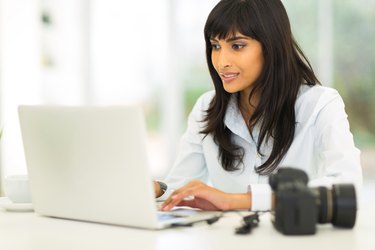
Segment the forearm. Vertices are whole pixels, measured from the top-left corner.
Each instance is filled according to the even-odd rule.
[[[229,199],[228,206],[227,210],[231,210],[242,209],[251,210],[251,193],[239,193],[237,194],[229,194]]]
[[[227,210],[243,209],[250,210],[252,209],[252,196],[250,192],[249,193],[229,194],[229,199],[228,208]],[[272,194],[272,198],[271,205],[273,210],[275,206],[275,196],[273,192]]]

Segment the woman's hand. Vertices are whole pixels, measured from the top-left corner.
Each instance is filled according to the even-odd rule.
[[[159,182],[155,181],[153,181],[154,185],[155,194],[155,198],[156,198],[160,197],[163,193],[163,191],[161,189]]]
[[[165,211],[169,211],[175,206],[188,206],[194,208],[198,208],[204,210],[215,210],[246,209],[250,208],[250,202],[251,198],[249,194],[229,194],[209,186],[198,180],[193,180],[186,185],[179,189],[173,192],[169,198],[161,205],[161,210]],[[190,195],[194,199],[184,199],[189,197]]]

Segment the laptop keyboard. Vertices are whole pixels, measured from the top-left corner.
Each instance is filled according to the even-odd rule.
[[[171,220],[171,219],[182,218],[187,217],[187,215],[173,213],[167,212],[158,212],[157,214],[159,222],[160,221]]]

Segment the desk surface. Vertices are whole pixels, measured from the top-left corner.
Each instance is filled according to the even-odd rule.
[[[234,228],[240,225],[241,219],[236,213],[229,213],[218,222],[210,226],[203,223],[190,228],[177,228],[158,231],[152,231],[115,226],[43,217],[33,213],[8,212],[0,209],[0,250],[48,250],[101,249],[105,250],[118,249],[150,250],[187,249],[191,250],[230,249],[302,249],[307,250],[312,249],[349,250],[375,249],[375,206],[362,207],[358,214],[356,226],[353,230],[349,230],[334,228],[330,224],[318,225],[317,234],[310,236],[285,236],[276,231],[273,227],[268,214],[260,216],[260,225],[249,235],[234,235]]]

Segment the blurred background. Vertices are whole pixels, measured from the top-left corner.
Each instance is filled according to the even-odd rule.
[[[119,0],[0,0],[0,126],[4,129],[1,141],[1,176],[27,173],[22,147],[16,107],[21,104],[101,105],[139,103],[144,107],[148,129],[149,156],[154,178],[163,178],[172,164],[179,139],[185,128],[186,118],[197,97],[212,87],[205,61],[203,27],[208,14],[219,0],[145,0],[141,1]],[[362,150],[362,164],[365,181],[365,202],[369,202],[375,189],[375,0],[282,0],[289,15],[295,37],[310,60],[323,85],[336,88],[344,99],[356,145]]]

